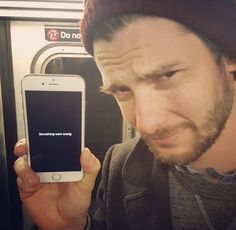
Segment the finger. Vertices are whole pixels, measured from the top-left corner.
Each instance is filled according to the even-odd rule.
[[[17,177],[17,181],[18,189],[20,193],[20,197],[23,199],[27,198],[29,196],[35,191],[39,188],[36,186],[29,186],[29,184],[27,184],[19,177]]]
[[[84,171],[84,175],[82,180],[80,181],[81,187],[84,193],[87,194],[87,193],[92,191],[94,186],[97,175],[101,167],[101,165],[98,159],[92,154],[88,148],[85,148],[81,155],[81,164],[82,166]]]
[[[20,189],[25,189],[23,190],[28,191],[28,189],[31,189],[39,184],[39,178],[38,176],[28,165],[27,159],[23,157],[21,157],[17,159],[14,164],[14,169],[16,173],[19,178],[17,182],[20,182],[18,185]]]
[[[26,154],[27,152],[27,150],[26,139],[22,139],[20,140],[16,143],[16,144],[14,148],[14,152],[16,156],[21,156]]]

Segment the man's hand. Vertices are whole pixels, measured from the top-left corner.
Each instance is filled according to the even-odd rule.
[[[83,150],[81,156],[81,162],[84,172],[84,176],[82,180],[78,182],[58,183],[40,183],[38,175],[28,166],[26,154],[27,153],[26,140],[24,139],[18,142],[15,146],[15,155],[19,157],[15,162],[14,168],[17,175],[18,175],[17,182],[21,199],[24,205],[32,218],[41,230],[70,230],[77,229],[75,230],[84,229],[86,222],[86,218],[91,199],[91,195],[95,182],[96,177],[100,168],[100,161],[87,149]]]

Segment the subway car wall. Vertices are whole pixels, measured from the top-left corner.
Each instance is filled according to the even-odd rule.
[[[4,98],[3,99],[4,121],[4,125],[7,137],[4,141],[6,141],[7,163],[2,162],[7,169],[4,173],[11,175],[4,179],[8,179],[4,193],[8,198],[9,201],[4,209],[9,211],[7,224],[2,228],[3,221],[0,221],[0,230],[29,230],[31,225],[31,221],[26,211],[22,209],[16,184],[16,177],[13,170],[13,164],[15,159],[12,152],[17,139],[24,137],[24,132],[21,103],[20,82],[24,75],[31,73],[42,74],[77,74],[84,78],[86,85],[86,105],[85,144],[102,162],[106,152],[110,146],[123,140],[123,120],[119,109],[113,97],[100,93],[101,80],[101,76],[91,56],[85,53],[77,53],[76,47],[82,44],[63,41],[64,42],[53,42],[45,40],[45,26],[49,24],[53,26],[54,22],[52,20],[46,21],[32,21],[32,26],[30,20],[21,21],[15,20],[10,20],[5,23],[3,28],[8,27],[7,38],[5,42],[7,41],[8,45],[5,44],[1,46],[7,48],[8,56],[1,50],[1,56],[7,57],[8,65],[6,65],[6,60],[1,58],[2,63],[1,78]],[[60,47],[62,45],[72,46],[74,53],[70,54],[61,52],[58,58],[58,53],[50,53],[42,62],[42,66],[36,67],[33,66],[34,60],[41,57],[45,54],[39,55],[40,51],[47,53],[49,49]],[[101,175],[99,174],[93,194],[92,198],[91,213],[95,208],[95,195],[99,180]],[[37,39],[36,35],[40,37],[41,45],[37,44]],[[61,22],[56,21],[55,24],[68,24],[65,21]],[[49,57],[54,57],[48,62]],[[72,22],[67,22],[70,26]],[[19,32],[20,36],[14,32]],[[7,66],[7,71],[3,71]],[[37,27],[40,32],[37,32]]]
[[[109,147],[124,140],[124,123],[119,109],[114,98],[100,92],[101,80],[101,75],[92,58],[83,49],[80,41],[48,41],[45,37],[45,32],[48,26],[55,29],[58,25],[67,31],[71,29],[78,30],[78,20],[82,13],[82,0],[59,0],[61,1],[49,0],[33,1],[27,0],[27,9],[20,3],[25,1],[15,0],[17,1],[0,1],[0,87],[2,98],[0,98],[0,200],[2,213],[0,219],[0,230],[29,230],[32,223],[32,221],[21,204],[16,183],[16,176],[13,169],[13,165],[15,160],[13,153],[14,146],[17,140],[24,137],[24,124],[22,112],[22,105],[20,87],[21,79],[28,74],[77,74],[84,78],[86,85],[85,144],[102,162]],[[99,173],[92,198],[91,213],[95,208],[95,198],[96,190],[101,176]],[[63,11],[62,7],[63,1],[66,5],[67,9]],[[55,5],[55,9],[47,9],[50,3],[50,6]],[[2,3],[6,4],[6,9],[3,10]],[[16,8],[14,2],[18,4]]]
[[[13,165],[15,160],[13,153],[14,145],[17,140],[16,117],[14,95],[13,79],[12,64],[11,52],[10,37],[10,21],[1,18],[0,23],[0,81],[1,85],[0,118],[0,199],[1,209],[0,226],[0,230],[22,230],[23,228],[22,209],[16,184],[16,176],[13,169]]]

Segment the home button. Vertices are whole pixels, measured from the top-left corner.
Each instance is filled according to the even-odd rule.
[[[59,174],[54,174],[53,173],[52,178],[54,181],[59,181],[61,179],[61,175]]]

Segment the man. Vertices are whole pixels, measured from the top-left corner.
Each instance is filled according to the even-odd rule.
[[[142,138],[136,138],[126,143],[114,146],[108,151],[103,166],[102,179],[98,193],[98,208],[94,216],[88,215],[88,211],[92,189],[100,164],[87,148],[82,153],[81,160],[85,173],[83,180],[76,183],[50,184],[39,184],[37,175],[27,166],[25,158],[19,158],[15,164],[21,198],[23,203],[40,229],[52,230],[69,229],[228,229],[236,229],[236,144],[234,134],[236,130],[236,101],[234,75],[236,68],[236,32],[235,28],[236,14],[236,7],[232,1],[213,0],[124,0],[88,0],[81,26],[83,42],[86,49],[94,58],[101,72],[103,80],[102,91],[112,95],[116,98],[124,118],[139,132]],[[25,141],[21,140],[16,144],[15,152],[20,157],[26,153]]]

